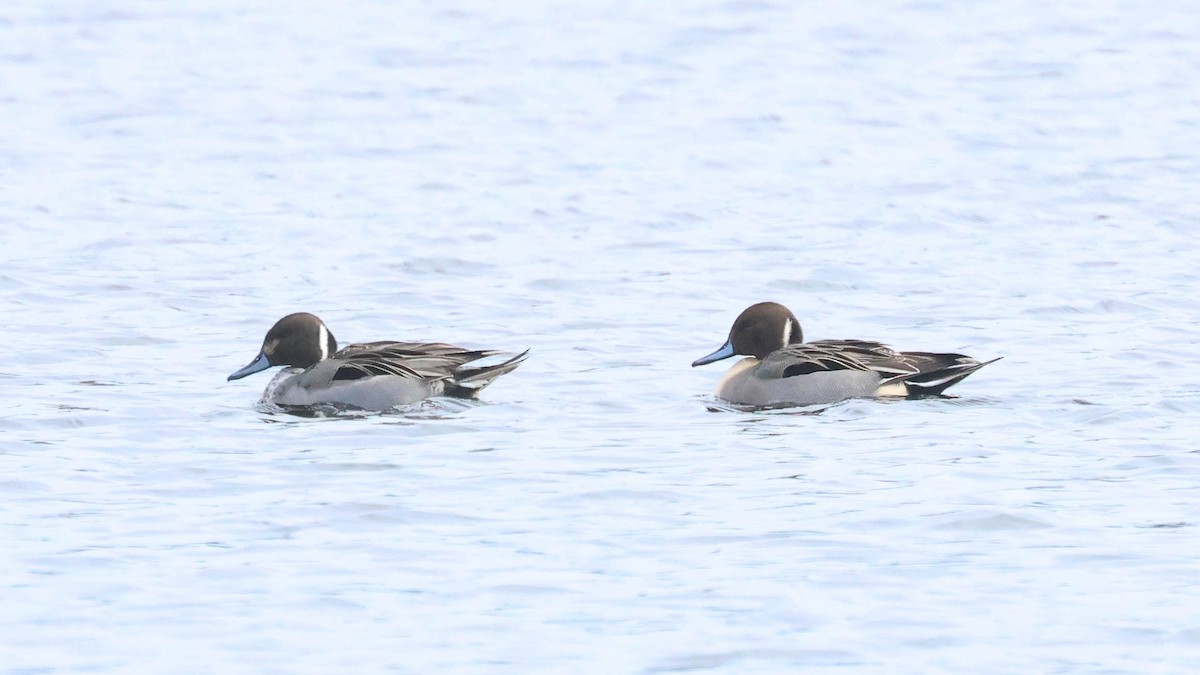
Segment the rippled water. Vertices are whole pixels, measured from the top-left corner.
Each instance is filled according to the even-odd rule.
[[[0,8],[0,285],[8,358],[0,368],[0,486],[4,496],[0,668],[5,672],[947,672],[1188,672],[1200,661],[1197,416],[1200,412],[1196,189],[1200,17],[1192,3],[699,2],[673,3],[102,3],[17,1]],[[396,415],[308,419],[255,409],[266,375],[227,384],[277,317],[297,309],[319,313],[341,340],[430,339],[534,354],[475,403],[434,401]],[[954,388],[956,400],[849,401],[822,411],[737,412],[710,397],[724,366],[687,367],[720,344],[739,310],[765,298],[790,305],[812,338],[881,338],[897,347],[1005,357]]]

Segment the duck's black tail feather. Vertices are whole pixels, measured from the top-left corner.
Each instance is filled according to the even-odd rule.
[[[961,354],[946,354],[919,352],[902,352],[903,359],[918,369],[917,374],[904,377],[903,381],[906,386],[910,397],[933,396],[940,395],[947,389],[983,367],[998,360],[1002,357],[982,362]]]
[[[468,363],[456,368],[452,379],[446,383],[445,395],[466,398],[474,398],[478,392],[497,378],[517,368],[528,357],[529,349],[499,363],[478,366]]]

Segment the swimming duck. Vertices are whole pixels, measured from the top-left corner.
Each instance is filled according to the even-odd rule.
[[[513,370],[526,359],[528,350],[501,362],[488,365],[469,365],[477,360],[504,353],[492,350],[468,350],[442,343],[423,343],[384,341],[348,345],[339,351],[336,339],[321,319],[310,313],[294,313],[282,318],[268,331],[258,354],[251,363],[228,376],[229,382],[275,366],[288,366],[275,377],[264,392],[263,400],[282,406],[345,405],[364,410],[381,411],[435,396],[474,398],[480,390],[500,376]]]
[[[961,354],[917,352],[898,352],[879,342],[860,340],[823,340],[805,343],[799,321],[789,309],[779,303],[763,302],[751,306],[742,312],[734,322],[727,340],[718,350],[693,362],[693,368],[737,355],[749,357],[735,364],[718,383],[716,396],[733,403],[760,406],[783,404],[803,405],[828,404],[855,397],[890,396],[915,397],[937,395],[982,367],[997,360],[982,362]]]

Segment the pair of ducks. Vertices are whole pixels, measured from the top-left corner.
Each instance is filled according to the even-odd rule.
[[[718,350],[693,362],[696,367],[738,355],[750,357],[735,364],[719,382],[715,395],[732,403],[756,406],[828,404],[855,397],[936,395],[996,359],[984,363],[960,354],[896,351],[881,343],[861,340],[826,340],[804,343],[800,324],[790,310],[776,302],[762,302],[745,309],[735,321],[725,343]],[[280,319],[268,332],[254,361],[227,377],[231,381],[276,366],[286,366],[267,387],[263,400],[282,406],[340,405],[379,412],[434,396],[473,398],[493,380],[517,368],[527,358],[528,350],[500,362],[478,365],[477,361],[504,353],[492,350],[469,350],[442,343],[378,342],[351,344],[339,350],[337,340],[317,316],[299,312]]]

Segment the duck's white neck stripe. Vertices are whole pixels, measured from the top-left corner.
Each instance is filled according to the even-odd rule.
[[[786,346],[790,344],[790,340],[792,329],[792,321],[790,320],[785,321],[785,326],[783,334],[783,346]]]
[[[320,360],[325,360],[329,358],[328,337],[329,337],[327,328],[322,322],[319,326],[318,338],[320,353]]]

